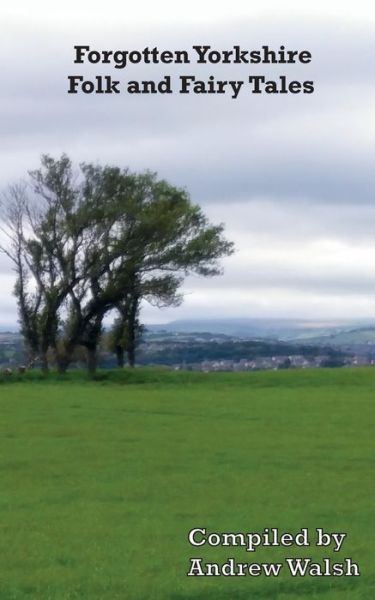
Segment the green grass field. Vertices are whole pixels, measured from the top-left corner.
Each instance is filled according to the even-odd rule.
[[[63,600],[83,598],[90,600],[261,600],[334,599],[351,600],[375,598],[375,438],[374,434],[375,370],[298,371],[244,374],[191,374],[141,370],[103,375],[102,381],[86,382],[81,374],[68,375],[66,382],[55,377],[45,382],[34,375],[0,384],[1,435],[0,524],[0,600]],[[293,533],[306,526],[314,533],[316,527],[349,534],[335,561],[350,557],[360,565],[361,577],[292,577],[284,570],[279,577],[187,577],[190,556],[223,563],[230,556],[242,562],[281,562],[288,556],[333,557],[332,551],[316,548],[265,548],[249,554],[242,548],[191,548],[187,539],[190,528],[205,527],[211,532],[252,532],[274,527]]]

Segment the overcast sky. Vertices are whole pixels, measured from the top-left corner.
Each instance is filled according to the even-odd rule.
[[[161,322],[179,318],[231,317],[375,318],[375,172],[374,168],[375,132],[375,7],[372,2],[264,1],[254,8],[251,2],[150,2],[135,3],[67,0],[57,6],[40,0],[20,1],[0,8],[1,35],[0,138],[0,184],[2,189],[37,166],[42,152],[58,157],[64,151],[76,161],[96,161],[127,166],[134,170],[152,169],[174,184],[185,187],[214,222],[225,222],[227,236],[237,244],[234,256],[224,261],[224,276],[207,280],[192,278],[185,283],[185,303],[178,309],[160,310],[144,307],[145,322]],[[177,90],[178,75],[193,74],[204,81],[211,75],[218,79],[246,80],[250,74],[263,74],[273,80],[284,74],[292,80],[315,80],[315,93],[310,95],[255,95],[244,89],[235,100],[229,95],[153,95],[67,95],[67,75],[109,74],[124,82],[130,79],[159,79],[170,74]],[[253,51],[264,45],[312,52],[310,65],[132,65],[120,71],[109,66],[73,65],[75,44],[89,45],[94,50],[140,50],[146,46],[169,50],[190,49],[194,44],[209,44],[216,49],[231,49],[234,44]],[[16,324],[16,305],[11,293],[14,280],[8,260],[0,255],[0,326]]]

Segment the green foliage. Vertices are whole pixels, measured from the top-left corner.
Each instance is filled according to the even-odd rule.
[[[199,206],[192,203],[186,190],[177,188],[150,172],[134,173],[117,167],[81,164],[76,174],[70,159],[65,154],[56,160],[45,154],[41,160],[41,168],[29,173],[33,198],[14,190],[8,212],[8,223],[12,245],[7,253],[16,265],[17,279],[15,290],[18,300],[21,329],[31,353],[40,356],[44,369],[48,369],[49,351],[54,351],[58,365],[63,371],[67,368],[77,346],[86,347],[88,368],[94,374],[96,366],[96,352],[101,338],[103,318],[112,310],[118,310],[122,332],[115,328],[118,342],[115,346],[128,352],[129,363],[133,365],[137,339],[141,326],[138,316],[142,299],[161,306],[178,304],[181,300],[178,290],[185,274],[196,273],[207,277],[221,273],[219,259],[232,253],[233,245],[224,238],[222,225],[211,225]]]

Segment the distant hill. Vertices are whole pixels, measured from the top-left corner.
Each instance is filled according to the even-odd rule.
[[[309,342],[313,344],[327,344],[331,346],[344,347],[362,345],[368,345],[375,346],[375,326],[364,327],[351,329],[347,329],[342,331],[335,331],[322,335],[310,338]]]
[[[261,319],[239,318],[237,319],[215,319],[177,320],[165,324],[153,325],[147,325],[147,329],[152,332],[162,331],[191,333],[208,332],[215,334],[222,334],[245,339],[254,339],[261,338],[285,340],[285,341],[315,339],[333,334],[337,334],[345,330],[351,329],[365,324],[360,322],[340,320],[323,321],[296,319]]]

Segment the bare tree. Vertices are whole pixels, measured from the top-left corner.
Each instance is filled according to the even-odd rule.
[[[29,266],[28,255],[28,250],[25,233],[25,223],[27,219],[27,207],[26,184],[10,185],[7,191],[3,193],[1,200],[1,223],[0,230],[2,234],[3,240],[0,246],[0,251],[7,255],[12,263],[16,278],[14,293],[17,299],[19,321],[21,330],[29,357],[29,364],[33,364],[38,357],[40,349],[38,330],[39,311],[42,301],[41,289],[32,285],[32,273]]]

